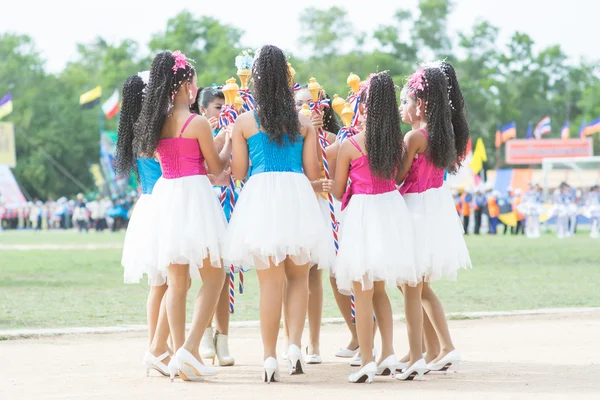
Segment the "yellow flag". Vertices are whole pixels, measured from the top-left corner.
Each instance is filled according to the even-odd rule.
[[[85,93],[80,96],[80,107],[83,109],[91,108],[98,104],[99,104],[102,91],[101,86],[98,86],[93,89]]]
[[[11,168],[14,168],[16,165],[16,152],[15,147],[14,126],[12,122],[0,122],[0,165],[7,165]]]
[[[487,160],[487,156],[484,144],[482,139],[478,137],[473,155],[472,160],[469,166],[473,172],[473,173],[478,174],[483,167],[483,163]]]

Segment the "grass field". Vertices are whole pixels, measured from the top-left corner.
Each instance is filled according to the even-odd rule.
[[[1,232],[0,245],[6,246],[0,252],[0,329],[81,326],[96,326],[122,324],[143,324],[145,320],[145,300],[148,288],[146,284],[126,285],[122,283],[121,251],[117,249],[89,250],[10,250],[8,245],[119,243],[123,237],[123,233],[81,234],[70,232],[23,232],[11,233]],[[573,238],[560,240],[553,236],[548,235],[536,240],[510,236],[467,238],[474,269],[460,272],[458,282],[435,282],[434,286],[444,305],[447,312],[529,309],[538,308],[600,306],[600,255],[597,242],[582,234]],[[258,320],[258,286],[254,271],[245,274],[246,288],[244,295],[236,295],[236,311],[232,320]],[[339,313],[333,300],[332,290],[327,280],[325,287],[324,317],[337,317]],[[389,288],[395,313],[402,313],[402,301],[398,290]],[[200,283],[194,283],[189,295],[188,312],[191,313],[192,303]]]

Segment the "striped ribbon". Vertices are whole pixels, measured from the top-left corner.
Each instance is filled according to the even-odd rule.
[[[354,127],[342,127],[338,133],[337,136],[338,140],[340,143],[340,145],[348,138],[353,136],[357,134],[358,130]]]
[[[220,114],[219,115],[219,126],[217,127],[222,128],[227,126],[231,123],[234,123],[238,116],[238,114],[233,105],[224,105]]]
[[[229,278],[229,310],[232,315],[234,313],[235,303],[235,272],[235,268],[232,263],[232,265],[230,265]]]
[[[244,102],[244,106],[243,106],[246,111],[250,111],[255,109],[256,104],[254,99],[250,91],[251,90],[240,90],[240,96]]]
[[[358,120],[359,112],[358,107],[360,102],[360,98],[358,94],[355,94],[350,96],[347,100],[347,102],[351,104],[351,106],[353,109],[354,113],[351,125],[352,127],[356,127],[358,124]]]

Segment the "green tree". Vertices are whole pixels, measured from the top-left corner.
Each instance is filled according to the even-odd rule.
[[[154,34],[149,44],[152,55],[163,50],[181,50],[190,58],[194,60],[200,86],[206,86],[215,83],[219,85],[224,84],[226,79],[235,75],[236,71],[234,62],[236,57],[244,47],[240,46],[243,31],[223,24],[211,17],[204,16],[197,18],[188,11],[183,11],[168,21],[166,31]]]

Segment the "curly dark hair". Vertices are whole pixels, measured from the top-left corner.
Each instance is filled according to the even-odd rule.
[[[256,110],[261,126],[261,130],[267,134],[269,139],[281,145],[285,134],[291,142],[295,142],[300,136],[300,124],[298,114],[295,107],[294,95],[289,86],[289,72],[286,58],[282,50],[275,46],[267,45],[260,49],[258,56],[254,63],[252,72],[254,89],[254,96],[256,104]]]
[[[160,138],[161,130],[165,119],[170,112],[173,105],[172,102],[174,97],[182,85],[186,82],[192,80],[195,75],[195,70],[188,63],[185,68],[180,68],[174,73],[173,68],[175,64],[175,59],[170,51],[164,51],[157,54],[153,60],[150,71],[150,80],[147,89],[140,116],[134,126],[134,141],[133,146],[138,154],[144,154],[148,156],[153,156]]]
[[[118,129],[118,138],[116,147],[115,162],[115,170],[119,175],[129,176],[130,171],[136,167],[133,148],[134,132],[134,123],[138,120],[142,108],[143,92],[146,86],[141,77],[137,75],[133,75],[128,77],[123,86],[122,93],[122,104],[120,112],[120,117]]]
[[[450,103],[452,119],[452,124],[454,135],[457,160],[457,168],[461,166],[461,161],[465,158],[467,151],[467,145],[469,140],[470,134],[469,128],[466,116],[465,103],[458,81],[455,70],[452,65],[443,60],[440,64],[440,68],[444,73],[447,79],[448,87],[448,94]]]
[[[398,168],[402,161],[404,149],[403,135],[401,130],[396,95],[396,88],[392,79],[385,71],[372,76],[369,81],[368,87],[361,95],[361,103],[365,104],[366,116],[366,132],[365,145],[368,155],[370,169],[375,176],[382,179],[394,179]]]
[[[421,99],[425,104],[425,114],[427,118],[427,127],[429,139],[429,146],[428,157],[436,168],[444,169],[451,173],[456,173],[458,169],[457,160],[457,154],[454,136],[452,130],[452,116],[448,94],[448,86],[446,77],[440,68],[434,67],[425,67],[423,70],[423,76],[422,89],[413,88],[408,83],[406,86],[408,91],[415,94],[415,99]]]
[[[332,133],[337,134],[341,128],[340,124],[338,120],[337,116],[332,107],[325,107],[323,110],[323,129],[327,131]],[[325,93],[324,98],[330,100],[330,106],[331,104],[331,99],[329,95]]]

